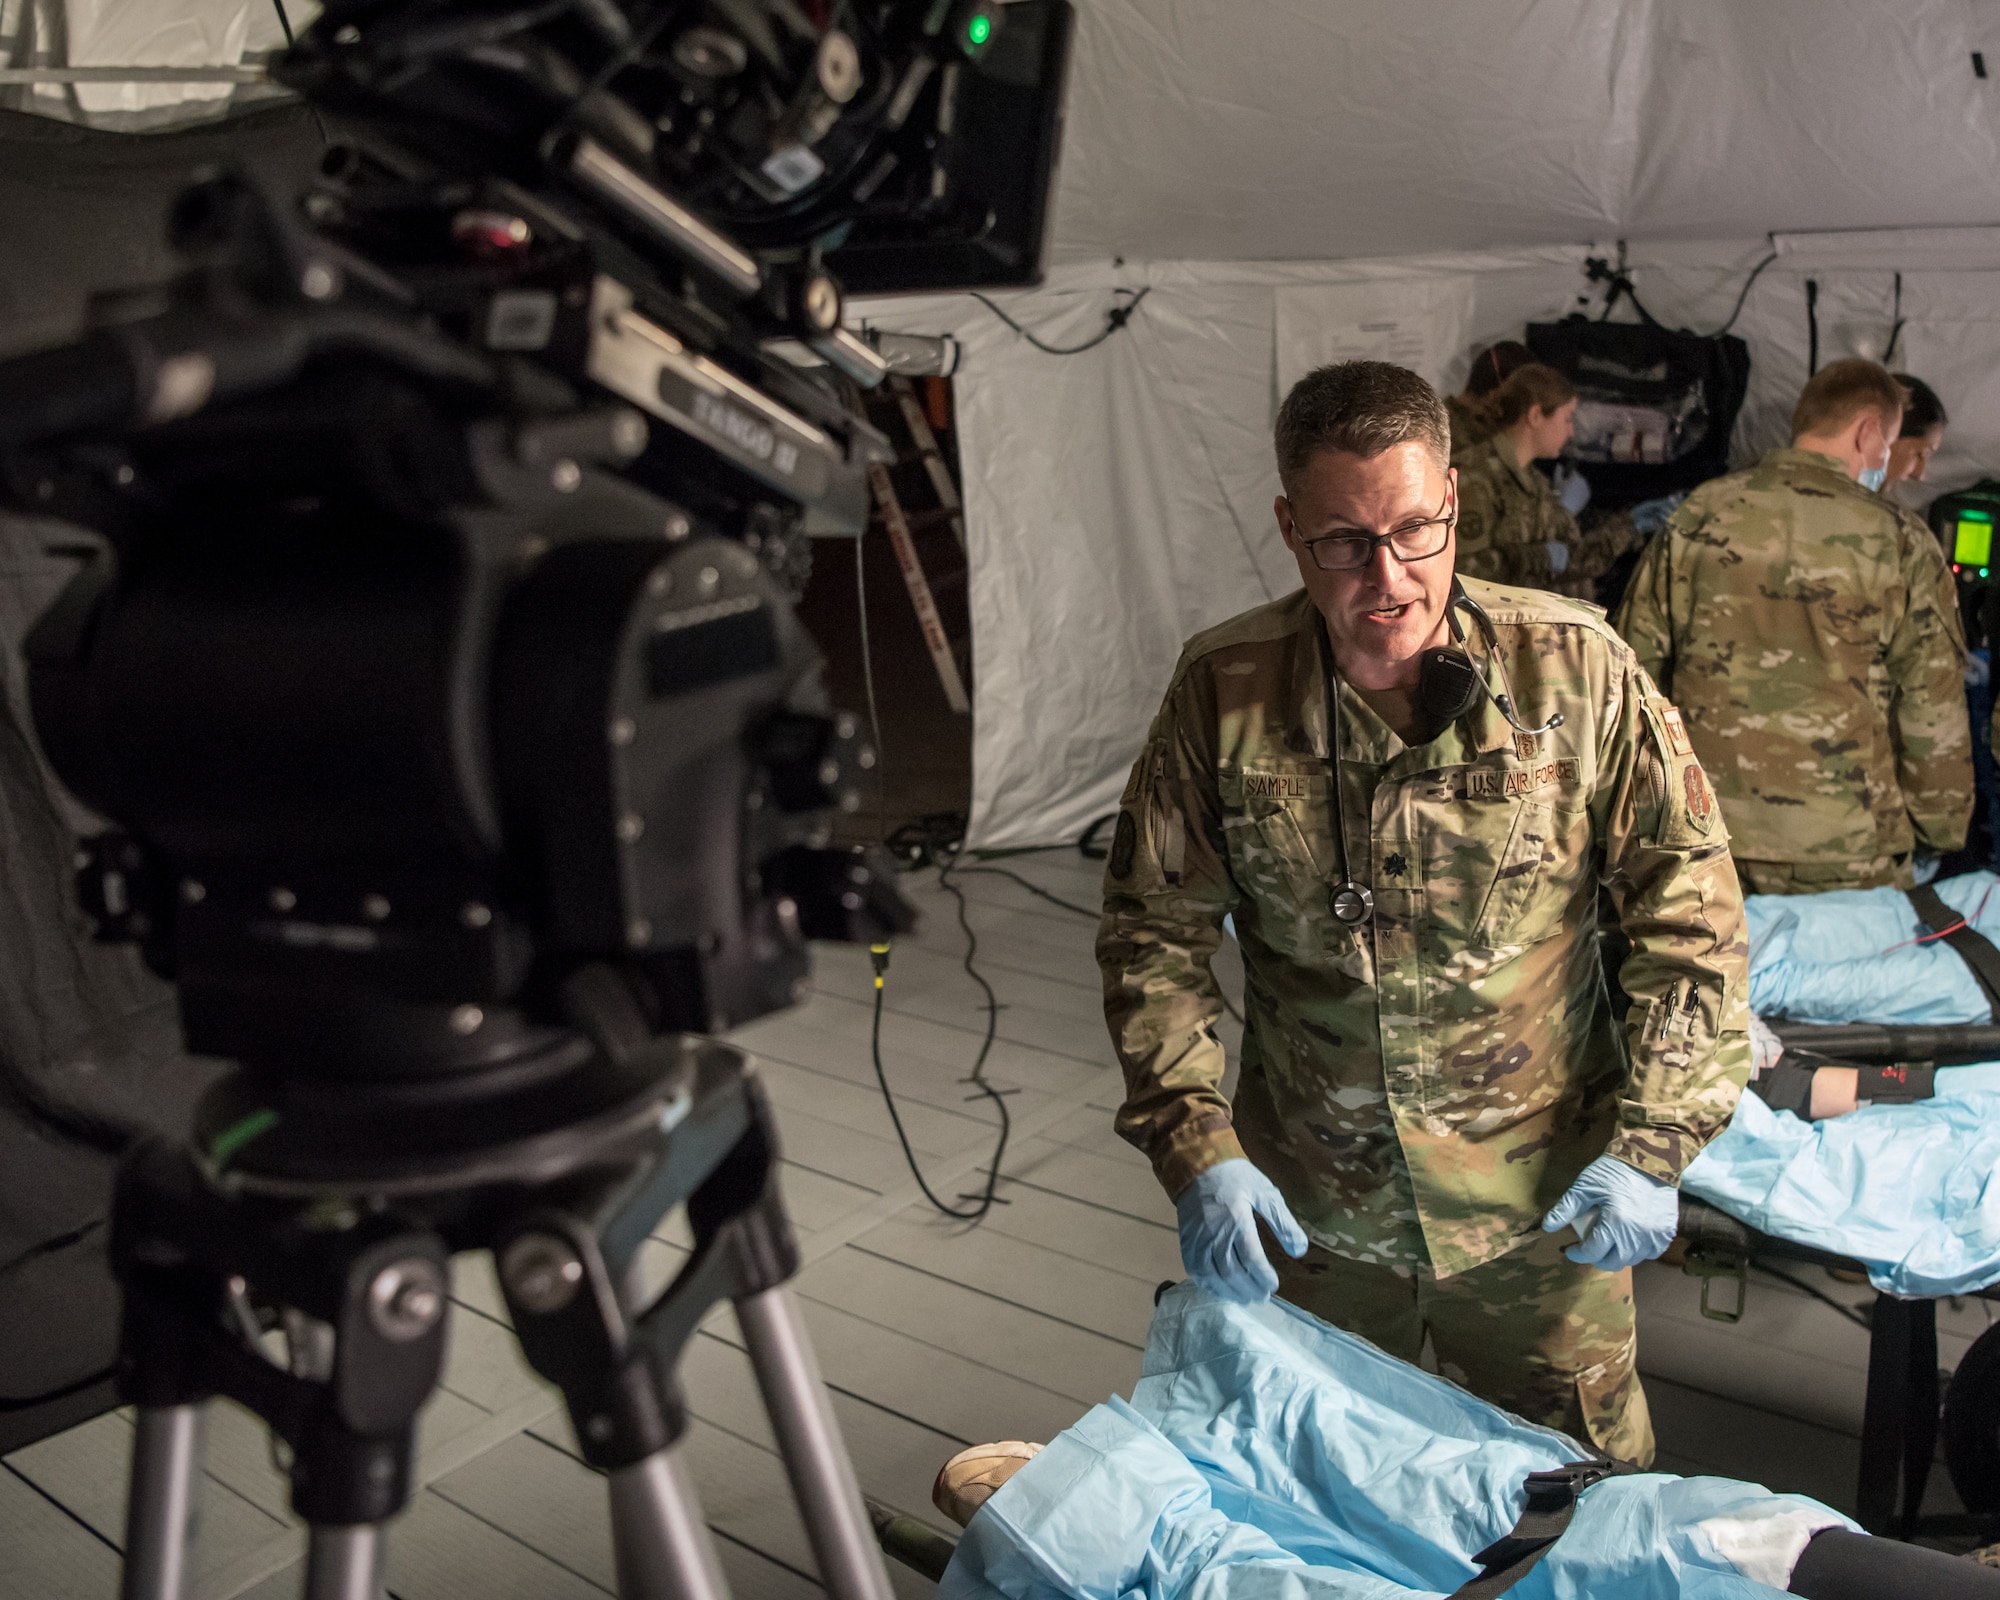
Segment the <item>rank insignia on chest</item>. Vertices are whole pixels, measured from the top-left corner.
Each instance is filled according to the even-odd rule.
[[[1666,705],[1662,712],[1662,721],[1672,753],[1677,756],[1687,756],[1693,754],[1693,747],[1682,715],[1676,706]]]
[[[1383,866],[1384,876],[1392,878],[1399,878],[1407,872],[1408,866],[1406,859],[1401,853],[1391,853],[1386,859]]]
[[[1702,770],[1698,764],[1690,762],[1683,770],[1687,814],[1691,824],[1704,835],[1710,831],[1715,812],[1715,803]]]

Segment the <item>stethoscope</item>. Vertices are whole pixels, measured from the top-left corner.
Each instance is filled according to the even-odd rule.
[[[1486,613],[1454,577],[1445,615],[1455,644],[1427,649],[1421,660],[1417,701],[1424,712],[1442,726],[1456,721],[1468,712],[1482,692],[1487,694],[1508,725],[1533,738],[1563,725],[1564,716],[1557,712],[1539,726],[1528,727],[1517,714],[1505,661],[1499,647],[1497,630]],[[1329,890],[1329,909],[1337,922],[1358,929],[1371,920],[1374,906],[1372,888],[1352,876],[1345,829],[1339,767],[1340,725],[1338,686],[1330,639],[1323,624],[1317,629],[1326,702],[1327,751],[1331,817],[1340,880]],[[1496,693],[1463,646],[1466,637],[1455,614],[1462,609],[1473,615],[1486,642],[1488,663],[1500,675],[1501,689]]]

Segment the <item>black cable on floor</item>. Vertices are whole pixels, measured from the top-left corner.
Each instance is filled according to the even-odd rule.
[[[953,869],[966,874],[987,874],[1004,876],[1040,898],[1065,910],[1097,922],[1100,912],[1064,899],[1040,887],[1021,875],[1005,868],[991,865],[966,866]]]
[[[987,873],[1007,877],[1030,892],[1067,911],[1098,921],[1100,913],[1054,895],[1011,870],[991,865],[958,866],[958,858],[961,852],[964,818],[953,814],[937,814],[899,828],[887,842],[889,850],[909,869],[934,864],[950,852],[952,872],[967,873]],[[1247,1019],[1217,984],[1218,995],[1227,1014],[1241,1026]]]
[[[1784,1282],[1804,1294],[1824,1304],[1863,1329],[1870,1329],[1871,1325],[1867,1317],[1853,1307],[1791,1275],[1755,1260],[1752,1265],[1760,1272]]]
[[[1039,897],[1066,910],[1096,921],[1100,919],[1100,913],[1063,899],[1041,888],[1022,876],[1007,869],[988,865],[953,869],[965,873],[987,873],[1000,875],[1008,878]],[[1241,1026],[1246,1019],[1217,984],[1218,995],[1227,1013]]]
[[[975,965],[977,938],[970,925],[964,893],[949,880],[957,857],[940,863],[939,884],[954,896],[958,909],[958,919],[967,941],[962,967],[986,995],[987,1025],[979,1051],[967,1080],[996,1105],[999,1113],[999,1131],[983,1190],[970,1211],[949,1205],[933,1192],[923,1174],[906,1133],[883,1064],[880,1040],[888,949],[886,944],[872,949],[876,970],[871,1036],[871,1054],[874,1070],[907,1164],[925,1199],[944,1216],[975,1224],[983,1220],[996,1202],[995,1193],[1012,1125],[1004,1091],[995,1088],[985,1077],[985,1065],[997,1036],[998,996]]]
[[[89,1239],[106,1224],[104,1218],[95,1218],[65,1232],[43,1240],[20,1251],[0,1264],[0,1278],[31,1262],[73,1247]],[[28,1410],[74,1396],[115,1376],[118,1369],[113,1365],[37,1395],[21,1397],[0,1397],[0,1414],[10,1414]]]
[[[4,1262],[0,1262],[0,1278],[35,1260],[62,1251],[82,1242],[105,1225],[105,1218],[94,1218],[68,1231],[43,1240],[22,1250]]]
[[[117,1376],[119,1367],[113,1364],[69,1383],[35,1396],[21,1397],[0,1397],[0,1414],[13,1413],[32,1409],[74,1396]]]

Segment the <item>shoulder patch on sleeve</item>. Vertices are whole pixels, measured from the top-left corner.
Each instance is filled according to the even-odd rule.
[[[1676,706],[1663,701],[1661,721],[1671,754],[1678,756],[1692,755],[1693,750],[1682,715]]]
[[[1137,828],[1131,809],[1120,809],[1109,859],[1110,872],[1114,878],[1123,879],[1130,874],[1137,843]]]
[[[1658,794],[1660,805],[1656,841],[1664,849],[1687,849],[1724,842],[1727,836],[1713,789],[1693,751],[1692,741],[1680,711],[1657,691],[1644,697],[1641,708],[1659,766]]]

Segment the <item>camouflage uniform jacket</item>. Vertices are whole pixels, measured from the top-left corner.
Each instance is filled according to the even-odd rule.
[[[1445,398],[1450,430],[1450,454],[1454,458],[1492,437],[1496,427],[1484,411],[1468,403],[1456,394]]]
[[[1547,479],[1531,465],[1517,464],[1509,438],[1497,434],[1453,458],[1458,472],[1459,515],[1457,569],[1462,576],[1533,587],[1587,599],[1593,597],[1598,579],[1608,572],[1623,547],[1609,527],[1599,535],[1580,532],[1576,518],[1562,505]],[[1567,546],[1570,554],[1562,575],[1553,572],[1548,546],[1553,543]]]
[[[1310,1236],[1343,1256],[1457,1272],[1498,1256],[1529,1235],[1587,1161],[1605,1152],[1670,1181],[1727,1122],[1749,1068],[1742,910],[1723,825],[1674,713],[1592,606],[1473,581],[1465,588],[1489,610],[1526,720],[1563,712],[1564,726],[1535,739],[1514,733],[1487,699],[1425,746],[1407,749],[1350,688],[1341,685],[1341,788],[1352,874],[1374,890],[1374,922],[1357,933],[1332,918],[1327,895],[1337,876],[1324,756],[1327,722],[1316,610],[1302,591],[1199,635],[1188,644],[1125,792],[1109,861],[1098,945],[1109,1025],[1127,1077],[1118,1131],[1148,1154],[1170,1195],[1212,1164],[1246,1154],[1278,1183]],[[1247,1020],[1235,1106],[1223,1096],[1224,1050],[1213,1029],[1223,1007],[1209,964],[1232,911],[1247,970]],[[1634,1004],[1622,1030],[1610,1007],[1595,935],[1599,882],[1607,884],[1634,945],[1620,976]]]
[[[1832,456],[1781,448],[1749,470],[1704,484],[1679,508],[1640,560],[1615,623],[1642,663],[1682,708],[1698,756],[1711,774],[1739,855],[1747,860],[1836,866],[1923,849],[1940,853],[1962,845],[1974,793],[1969,722],[1963,683],[1964,639],[1953,584],[1938,541],[1920,521],[1853,482]]]

